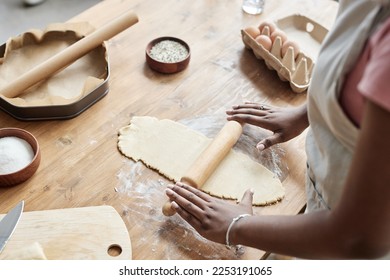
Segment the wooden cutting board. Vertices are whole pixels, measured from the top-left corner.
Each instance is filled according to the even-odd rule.
[[[77,260],[94,259],[132,259],[131,241],[126,227],[122,219],[116,210],[110,206],[95,206],[93,207],[74,208],[53,210],[25,212],[23,213],[15,230],[4,249],[0,255],[0,259],[10,256],[16,256],[15,252],[23,252],[24,248],[31,248],[32,244],[38,244],[43,251],[45,257],[50,260],[68,260],[73,259]],[[1,220],[5,215],[0,215]]]

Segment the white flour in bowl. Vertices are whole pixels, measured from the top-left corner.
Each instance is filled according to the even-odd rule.
[[[11,137],[6,137],[0,138],[0,175],[8,174],[13,173],[22,169],[28,165],[32,161],[34,157],[34,153],[32,148],[28,142],[24,140],[13,136],[9,136]]]

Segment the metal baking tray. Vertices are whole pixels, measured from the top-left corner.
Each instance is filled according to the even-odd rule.
[[[109,69],[109,63],[107,51],[104,43],[99,48],[103,48],[106,62],[106,77],[102,83],[98,87],[75,102],[69,104],[59,105],[35,106],[17,106],[8,102],[0,97],[0,109],[19,120],[26,121],[34,121],[45,120],[70,119],[79,115],[105,96],[109,90],[108,82],[110,74]],[[0,57],[4,57],[6,44],[0,45]]]

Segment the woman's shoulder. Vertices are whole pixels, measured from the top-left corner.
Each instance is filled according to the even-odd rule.
[[[388,17],[378,28],[369,40],[369,56],[362,81],[359,86],[359,88],[364,96],[374,102],[390,111],[390,94],[388,94],[390,90],[390,85],[388,82],[388,78],[390,75],[390,17]]]
[[[388,16],[378,27],[373,35],[371,39],[372,43],[378,43],[382,41],[382,40],[386,40],[387,37],[387,40],[390,36],[390,16]]]

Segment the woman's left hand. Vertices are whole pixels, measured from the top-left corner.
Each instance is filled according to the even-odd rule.
[[[167,186],[166,195],[171,199],[172,206],[181,217],[185,220],[200,234],[204,237],[212,241],[225,244],[225,240],[226,232],[233,219],[242,214],[253,214],[252,208],[253,192],[249,190],[246,191],[240,203],[233,205],[222,200],[213,197],[197,189],[185,184],[179,182],[174,185]]]

